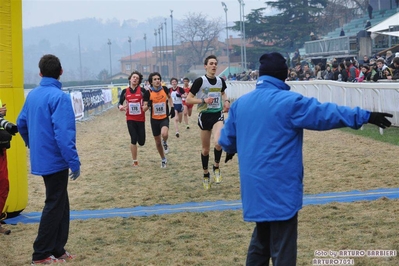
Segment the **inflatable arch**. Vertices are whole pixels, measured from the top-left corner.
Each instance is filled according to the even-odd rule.
[[[3,104],[6,104],[7,110],[6,120],[15,123],[24,101],[23,76],[23,50],[22,27],[22,0],[1,0],[0,3],[0,90],[0,98]],[[28,197],[27,162],[27,155],[25,146],[23,140],[17,133],[11,141],[11,148],[7,150],[8,168],[10,190],[3,212],[7,212],[9,218],[17,215],[27,207]]]

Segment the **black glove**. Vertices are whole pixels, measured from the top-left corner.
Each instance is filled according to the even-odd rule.
[[[174,107],[171,107],[170,112],[170,114],[169,114],[171,118],[174,118],[175,116],[175,112]]]
[[[236,153],[230,154],[231,153],[226,153],[225,163],[226,163],[230,160],[232,159],[235,154]]]
[[[74,172],[71,172],[69,175],[70,179],[72,180],[76,180],[80,175],[80,169]]]
[[[391,126],[391,122],[385,117],[393,117],[393,115],[388,113],[372,112],[371,111],[370,116],[368,122],[369,123],[377,125],[379,127],[385,129],[383,128],[389,127]]]
[[[9,122],[5,125],[5,128],[4,128],[9,134],[14,135],[17,133],[18,133],[18,129],[16,125]]]

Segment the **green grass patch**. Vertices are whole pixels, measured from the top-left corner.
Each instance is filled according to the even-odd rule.
[[[345,132],[348,132],[357,135],[366,137],[383,142],[384,142],[399,146],[399,127],[393,127],[387,128],[383,130],[383,134],[381,136],[379,128],[374,125],[371,125],[367,124],[363,126],[363,128],[358,130],[354,130],[350,128],[345,128],[339,129]]]

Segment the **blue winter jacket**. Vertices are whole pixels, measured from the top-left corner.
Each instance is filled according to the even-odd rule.
[[[49,175],[69,168],[74,172],[80,169],[80,162],[76,147],[76,132],[75,117],[71,101],[70,96],[61,90],[62,84],[57,80],[53,78],[43,77],[40,83],[40,86],[32,90],[28,95],[21,111],[17,119],[18,130],[26,144],[30,150],[31,172],[36,175]]]
[[[308,98],[294,92],[289,91],[290,87],[280,80],[270,76],[260,76],[255,90],[242,96],[232,104],[225,124],[220,136],[219,143],[227,153],[238,153],[244,221],[253,222],[280,221],[292,218],[302,208],[303,188],[303,158],[302,154],[303,138],[303,129],[318,130],[326,130],[343,127],[359,128],[368,121],[371,112],[358,108],[351,108],[337,105],[333,103],[320,103],[316,98]]]

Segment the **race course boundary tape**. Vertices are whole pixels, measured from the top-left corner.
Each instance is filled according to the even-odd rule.
[[[169,205],[140,206],[131,208],[101,209],[103,210],[91,210],[71,211],[70,216],[70,220],[81,220],[105,218],[140,216],[145,216],[169,214],[184,212],[202,212],[215,211],[238,210],[242,209],[241,200],[235,200],[231,201],[196,202]],[[304,195],[303,201],[303,205],[318,205],[327,204],[333,202],[342,202],[369,201],[378,199],[382,197],[390,199],[399,199],[399,188],[385,188],[381,189],[362,191],[336,192],[311,195]],[[31,223],[40,223],[41,212],[32,212],[30,213],[21,213],[19,216],[5,220],[4,222],[8,224],[13,224],[22,223],[26,224]]]

